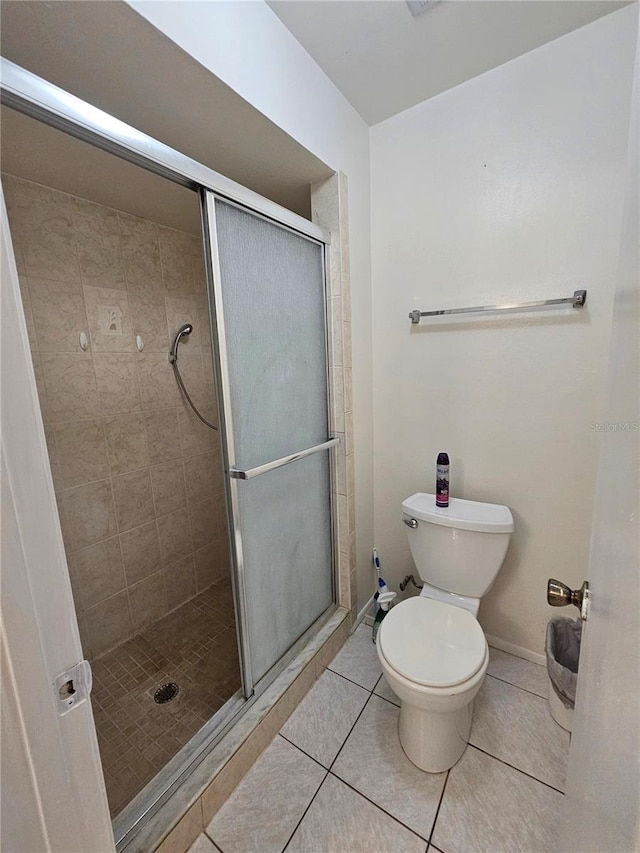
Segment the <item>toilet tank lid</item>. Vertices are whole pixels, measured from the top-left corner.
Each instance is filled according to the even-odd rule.
[[[513,533],[514,524],[512,515],[508,507],[501,505],[472,501],[456,498],[450,498],[448,508],[436,507],[435,494],[417,493],[403,501],[402,508],[404,514],[429,523],[473,531],[493,533]]]

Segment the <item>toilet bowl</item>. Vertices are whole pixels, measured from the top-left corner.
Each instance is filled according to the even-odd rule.
[[[403,511],[414,561],[424,583],[421,595],[406,600],[395,606],[381,623],[377,638],[377,653],[388,684],[400,699],[399,738],[406,755],[419,769],[435,773],[449,769],[460,759],[468,743],[472,719],[473,701],[483,682],[489,659],[487,641],[476,618],[481,596],[490,588],[504,560],[513,526],[513,520],[508,507],[453,499],[448,509],[436,508],[434,495],[419,493],[403,502]]]

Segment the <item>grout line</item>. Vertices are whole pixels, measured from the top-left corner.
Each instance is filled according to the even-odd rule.
[[[212,837],[208,835],[206,826],[203,830],[202,834],[204,834],[207,839],[214,845],[216,851],[219,851],[219,853],[224,853],[224,851],[222,847],[217,843],[216,843]]]
[[[547,696],[542,695],[526,688],[509,681],[505,679],[487,672],[486,676],[502,682],[503,683],[528,693],[532,695],[536,696],[546,702],[547,700]]]
[[[283,735],[281,731],[277,733],[276,737],[280,737],[310,759],[324,770],[328,772],[328,768],[315,758],[284,735]]]
[[[334,674],[339,676],[349,682],[359,687],[367,692],[371,694],[375,688],[379,680],[379,678],[376,682],[373,689],[367,688],[350,678],[346,676],[341,673],[334,670],[329,666],[325,667],[325,671],[328,670]]]
[[[540,783],[560,794],[565,795],[563,791],[523,770],[477,746],[469,741],[468,745],[488,756],[526,776],[531,779]]]
[[[329,767],[329,771],[331,771],[336,762],[340,755],[345,745],[358,722],[369,702],[373,693],[371,692],[368,697],[350,729],[335,757],[331,763]]]
[[[431,840],[433,836],[435,829],[437,821],[444,797],[445,792],[447,784],[451,770],[451,767],[447,772],[436,811],[431,829],[429,836],[428,843],[429,847],[431,844]]]
[[[297,823],[282,850],[282,853],[285,853],[286,850],[297,830],[303,821],[327,778],[330,772],[326,771],[324,776],[306,808],[305,809],[300,819]]]
[[[428,840],[418,832],[410,827],[397,817],[395,816],[378,803],[373,800],[351,784],[335,773],[329,771],[329,774],[338,780],[353,791],[359,796],[371,804],[390,818],[402,826],[414,835],[424,841],[428,844]]]

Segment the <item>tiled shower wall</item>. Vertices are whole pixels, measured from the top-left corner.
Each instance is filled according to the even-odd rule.
[[[332,423],[334,434],[342,440],[335,451],[335,470],[334,474],[338,535],[338,604],[351,611],[351,619],[355,619],[357,598],[355,538],[355,516],[352,365],[351,332],[351,300],[347,177],[342,171],[321,182],[311,185],[312,220],[331,233],[329,256],[331,290],[329,297],[330,343],[329,353],[333,392]]]
[[[14,245],[59,510],[85,656],[95,656],[120,643],[230,572],[218,435],[201,424],[182,400],[166,355],[176,330],[188,320],[195,330],[181,345],[179,363],[187,388],[205,416],[216,423],[216,408],[209,332],[210,324],[200,238],[5,174],[2,179]],[[80,333],[88,334],[88,350],[80,347]],[[137,351],[136,336],[142,339],[143,351]]]

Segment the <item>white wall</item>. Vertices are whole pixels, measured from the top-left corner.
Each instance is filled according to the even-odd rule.
[[[452,458],[452,495],[509,505],[514,513],[516,532],[499,578],[481,605],[480,620],[487,633],[535,652],[543,651],[545,625],[552,613],[545,600],[547,578],[553,576],[579,587],[587,573],[598,439],[590,424],[602,419],[613,288],[618,255],[637,9],[629,6],[390,119],[372,129],[372,264],[374,312],[375,534],[388,581],[394,585],[413,568],[400,515],[400,501],[415,491],[433,491],[435,457],[444,449]],[[558,297],[586,287],[589,301],[585,309],[474,319],[424,321],[411,329],[407,311]]]
[[[372,591],[370,552],[373,542],[373,467],[370,256],[369,129],[334,85],[264,2],[164,2],[160,0],[128,0],[130,6],[290,135],[334,169],[343,171],[348,177],[351,261],[352,322],[357,548],[360,605]]]

